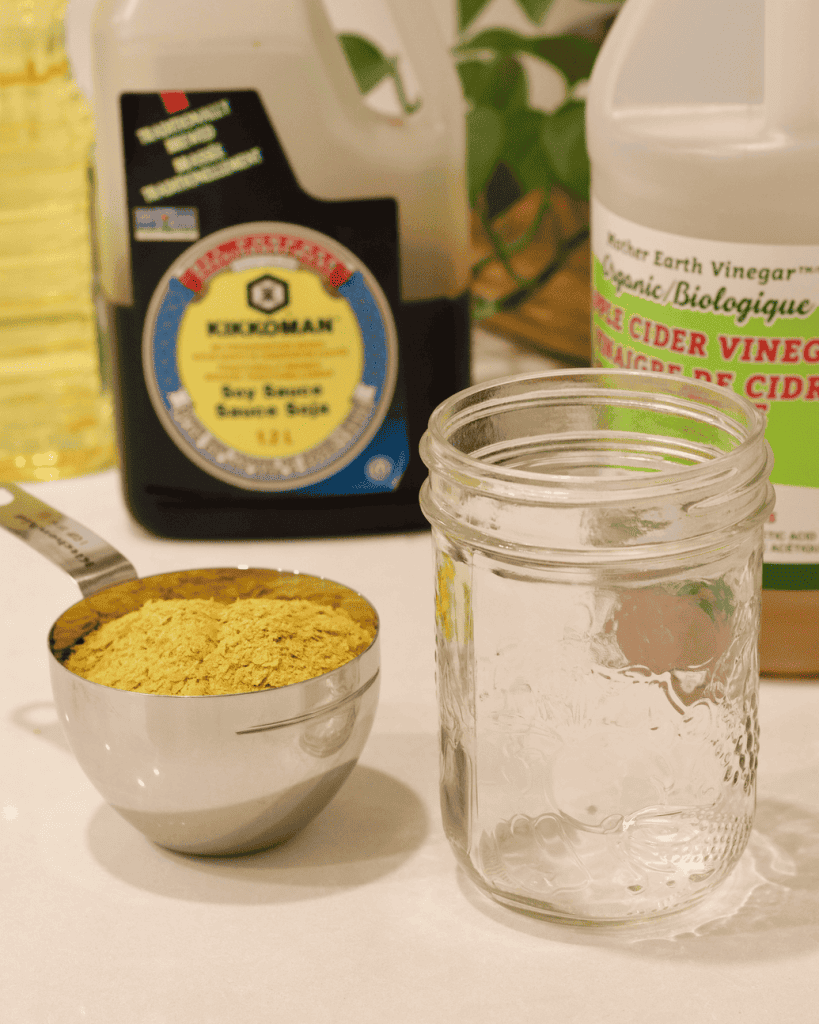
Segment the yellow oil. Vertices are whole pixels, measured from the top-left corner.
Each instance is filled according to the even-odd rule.
[[[94,304],[89,165],[94,132],[90,112],[70,73],[63,40],[64,0],[2,0],[0,7],[0,313],[0,480],[51,480],[100,470],[113,464],[114,454],[110,393],[102,371],[101,347]]]

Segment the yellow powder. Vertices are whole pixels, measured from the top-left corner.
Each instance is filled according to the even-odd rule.
[[[370,645],[374,637],[346,612],[301,599],[247,598],[225,604],[203,599],[150,600],[140,609],[101,625],[76,646],[64,664],[70,671],[92,681],[117,688],[149,693],[179,695],[206,695],[244,692],[279,687],[321,675],[350,661]]]

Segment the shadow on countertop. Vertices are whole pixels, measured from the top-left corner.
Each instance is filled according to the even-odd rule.
[[[424,801],[410,786],[384,771],[358,764],[327,807],[299,833],[277,846],[251,854],[226,857],[186,855],[161,848],[147,839],[102,800],[87,825],[86,840],[91,856],[108,873],[136,889],[177,899],[218,904],[285,903],[309,899],[372,882],[396,869],[423,844],[431,827]],[[52,702],[38,701],[17,708],[11,718],[17,726],[71,755]],[[412,764],[418,757],[418,736],[393,734],[388,739],[394,757],[405,755]],[[437,771],[433,736],[429,738],[429,764],[433,773]],[[376,738],[371,736],[370,747],[376,746]]]
[[[429,829],[425,806],[411,789],[388,774],[359,764],[336,796],[315,820],[287,842],[257,853],[228,857],[208,857],[185,855],[160,848],[143,837],[106,804],[102,804],[88,824],[87,839],[91,853],[105,870],[132,886],[161,895],[205,903],[274,904],[313,899],[332,892],[368,884],[396,869],[423,843]]]

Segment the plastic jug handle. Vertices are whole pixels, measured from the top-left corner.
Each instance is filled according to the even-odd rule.
[[[352,71],[321,0],[304,0],[303,19],[314,61],[293,62],[289,93],[292,102],[279,102],[273,119],[283,146],[304,190],[318,198],[331,201],[392,196],[397,201],[402,297],[409,301],[464,294],[468,280],[468,210],[465,188],[465,105],[454,64],[445,46],[433,11],[429,11],[425,0],[393,0],[391,14],[420,87],[422,101],[416,111],[403,117],[388,117],[372,109],[361,96]],[[312,130],[305,131],[305,115],[313,116]],[[333,152],[332,166],[328,165],[327,152]]]
[[[372,109],[359,93],[354,76],[326,10],[324,0],[306,0],[307,14],[326,77],[324,83],[327,103],[337,104],[337,113],[345,119],[350,130],[367,133],[367,142],[372,145],[374,128],[380,123],[383,133],[383,141],[389,148],[413,146],[412,137],[417,131],[427,130],[430,124],[440,124],[443,111],[441,99],[452,100],[452,94],[447,95],[447,88],[458,87],[453,66],[445,68],[445,72],[451,71],[450,81],[441,73],[442,65],[449,62],[444,41],[437,29],[436,17],[424,0],[414,0],[410,6],[403,0],[384,0],[402,39],[407,58],[419,83],[420,99],[417,110],[403,117],[386,115]],[[436,62],[430,55],[430,38],[439,44],[443,60]],[[317,84],[322,85],[321,75]],[[389,157],[389,150],[382,155]]]

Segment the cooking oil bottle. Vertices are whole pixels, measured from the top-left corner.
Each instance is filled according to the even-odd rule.
[[[437,402],[468,383],[468,212],[464,184],[464,115],[459,83],[430,11],[393,0],[389,13],[418,81],[420,96],[408,111],[390,116],[365,105],[321,0],[179,0],[102,0],[94,31],[101,277],[115,325],[115,372],[121,459],[127,501],[134,516],[156,534],[180,537],[286,537],[400,529],[423,525],[416,497],[425,473],[416,447]]]
[[[814,0],[746,0],[741,6],[726,0],[627,0],[602,48],[590,82],[586,127],[592,168],[593,350],[597,364],[686,375],[736,389],[768,412],[767,435],[775,454],[776,508],[765,533],[760,651],[762,671],[778,675],[819,675],[819,203],[816,190],[819,167],[819,7]]]
[[[70,73],[63,38],[64,0],[6,0],[0,7],[0,296],[0,480],[50,480],[99,470],[113,464],[114,452],[110,396],[102,381],[97,323],[92,294],[92,247],[90,231],[90,156],[93,134],[90,112]]]

